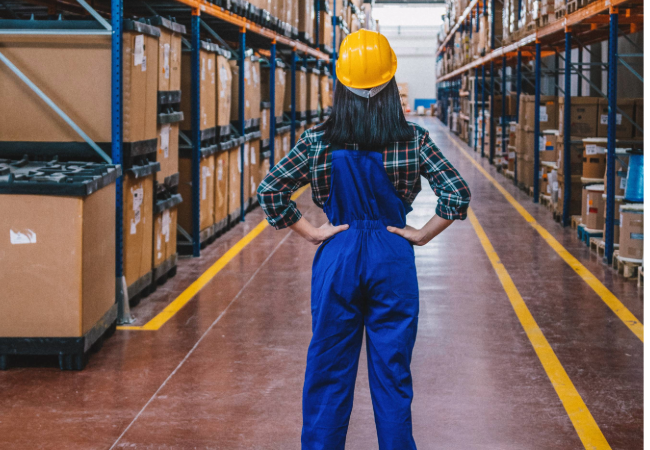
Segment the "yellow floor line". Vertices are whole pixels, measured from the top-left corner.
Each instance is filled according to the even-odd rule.
[[[468,214],[469,219],[506,293],[515,312],[527,335],[551,382],[567,413],[578,435],[586,449],[612,449],[607,441],[581,397],[531,314],[509,274],[502,263],[474,213],[470,207]]]
[[[158,330],[180,310],[229,263],[234,258],[252,241],[269,225],[265,218],[252,230],[232,247],[209,268],[195,281],[187,288],[173,301],[159,313],[147,323],[141,326],[120,326],[116,329],[123,330],[144,330],[151,331]],[[310,186],[308,185],[303,187],[294,193],[291,198],[295,201]]]
[[[520,203],[516,201],[512,195],[493,177],[451,136],[450,140],[474,165],[502,194],[506,199],[519,213],[542,237],[550,246],[600,297],[603,301],[643,343],[644,339],[644,326],[625,306],[612,292],[608,289],[576,258],[567,250],[543,227],[534,218]]]

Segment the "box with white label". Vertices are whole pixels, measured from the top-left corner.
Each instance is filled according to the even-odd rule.
[[[631,98],[621,98],[617,100],[616,121],[616,139],[631,139],[633,136],[633,126],[629,119],[634,119],[634,105],[635,99]],[[601,98],[598,103],[598,137],[607,137],[608,129],[608,117],[609,111],[607,99]],[[639,126],[643,127],[642,122]]]
[[[177,256],[177,231],[178,205],[182,200],[180,194],[176,194],[161,199],[157,201],[154,207],[153,255],[154,282],[158,280],[163,276],[169,274],[172,269],[176,266]]]
[[[211,43],[201,41],[201,48],[199,52],[199,68],[200,112],[199,122],[201,131],[212,129],[216,127],[216,112],[217,108],[216,95],[217,90],[216,69],[216,56],[221,47]],[[181,91],[186,94],[181,96],[181,111],[183,112],[184,118],[181,124],[181,130],[190,131],[192,127],[192,107],[191,109],[192,76],[191,51],[184,51],[182,55],[181,74]]]
[[[210,155],[201,158],[199,170],[199,178],[200,182],[199,195],[200,216],[199,221],[199,228],[201,232],[214,224],[214,187],[215,165],[214,155]],[[192,174],[191,169],[192,161],[191,157],[184,157],[187,155],[182,154],[179,163],[179,186],[178,191],[181,195],[184,201],[179,205],[178,216],[178,223],[189,235],[193,235],[192,205],[193,201],[192,196]]]
[[[229,174],[229,151],[223,151],[215,154],[214,203],[214,218],[215,224],[227,223],[228,218]]]
[[[584,178],[599,179],[604,179],[606,168],[607,144],[607,138],[586,138],[582,139],[584,147],[583,156],[583,172],[582,174]]]

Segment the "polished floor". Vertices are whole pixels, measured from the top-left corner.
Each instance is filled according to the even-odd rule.
[[[566,403],[551,382],[554,376],[540,359],[493,265],[505,270],[582,401],[606,442],[593,447],[631,450],[643,448],[643,342],[559,255],[452,142],[453,138],[435,118],[413,118],[428,127],[435,142],[468,182],[473,193],[472,210],[501,262],[490,261],[474,225],[468,220],[456,224],[416,253],[421,299],[419,330],[413,358],[415,399],[413,405],[414,437],[421,450],[562,450],[585,448],[584,440],[567,412]],[[61,372],[52,363],[0,372],[0,449],[231,449],[288,450],[300,448],[301,394],[306,352],[311,333],[309,304],[311,261],[316,248],[289,231],[276,231],[267,227],[220,271],[205,287],[158,330],[119,330],[90,361],[84,372]],[[634,282],[624,282],[577,241],[574,230],[561,228],[548,213],[478,157],[479,163],[547,230],[637,318],[643,318],[643,295]],[[147,323],[264,218],[258,207],[245,221],[209,247],[200,259],[182,260],[176,276],[133,311],[139,326]],[[347,447],[354,450],[377,449],[365,361],[361,361]],[[414,227],[423,224],[434,211],[435,198],[426,185],[408,219]],[[320,224],[325,218],[306,193],[297,202],[308,219]]]

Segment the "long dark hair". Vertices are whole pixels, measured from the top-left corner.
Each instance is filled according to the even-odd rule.
[[[385,88],[372,98],[367,99],[354,94],[338,81],[336,85],[331,116],[319,128],[324,131],[324,140],[334,145],[357,144],[362,148],[372,148],[383,147],[394,142],[404,141],[412,139],[414,135],[413,129],[406,120],[402,110],[397,84],[394,77]]]

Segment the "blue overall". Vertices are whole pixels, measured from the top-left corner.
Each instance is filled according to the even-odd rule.
[[[335,235],[320,245],[313,261],[311,302],[313,335],[308,352],[303,398],[302,450],[344,450],[351,411],[363,333],[365,327],[369,381],[380,450],[404,450],[417,449],[412,436],[411,407],[413,393],[410,365],[417,329],[419,297],[413,247],[405,238],[387,231],[386,226],[404,228],[411,206],[398,195],[385,170],[381,153],[355,150],[337,150],[332,153],[332,175],[330,195],[323,208],[332,225],[349,224],[349,229]]]

